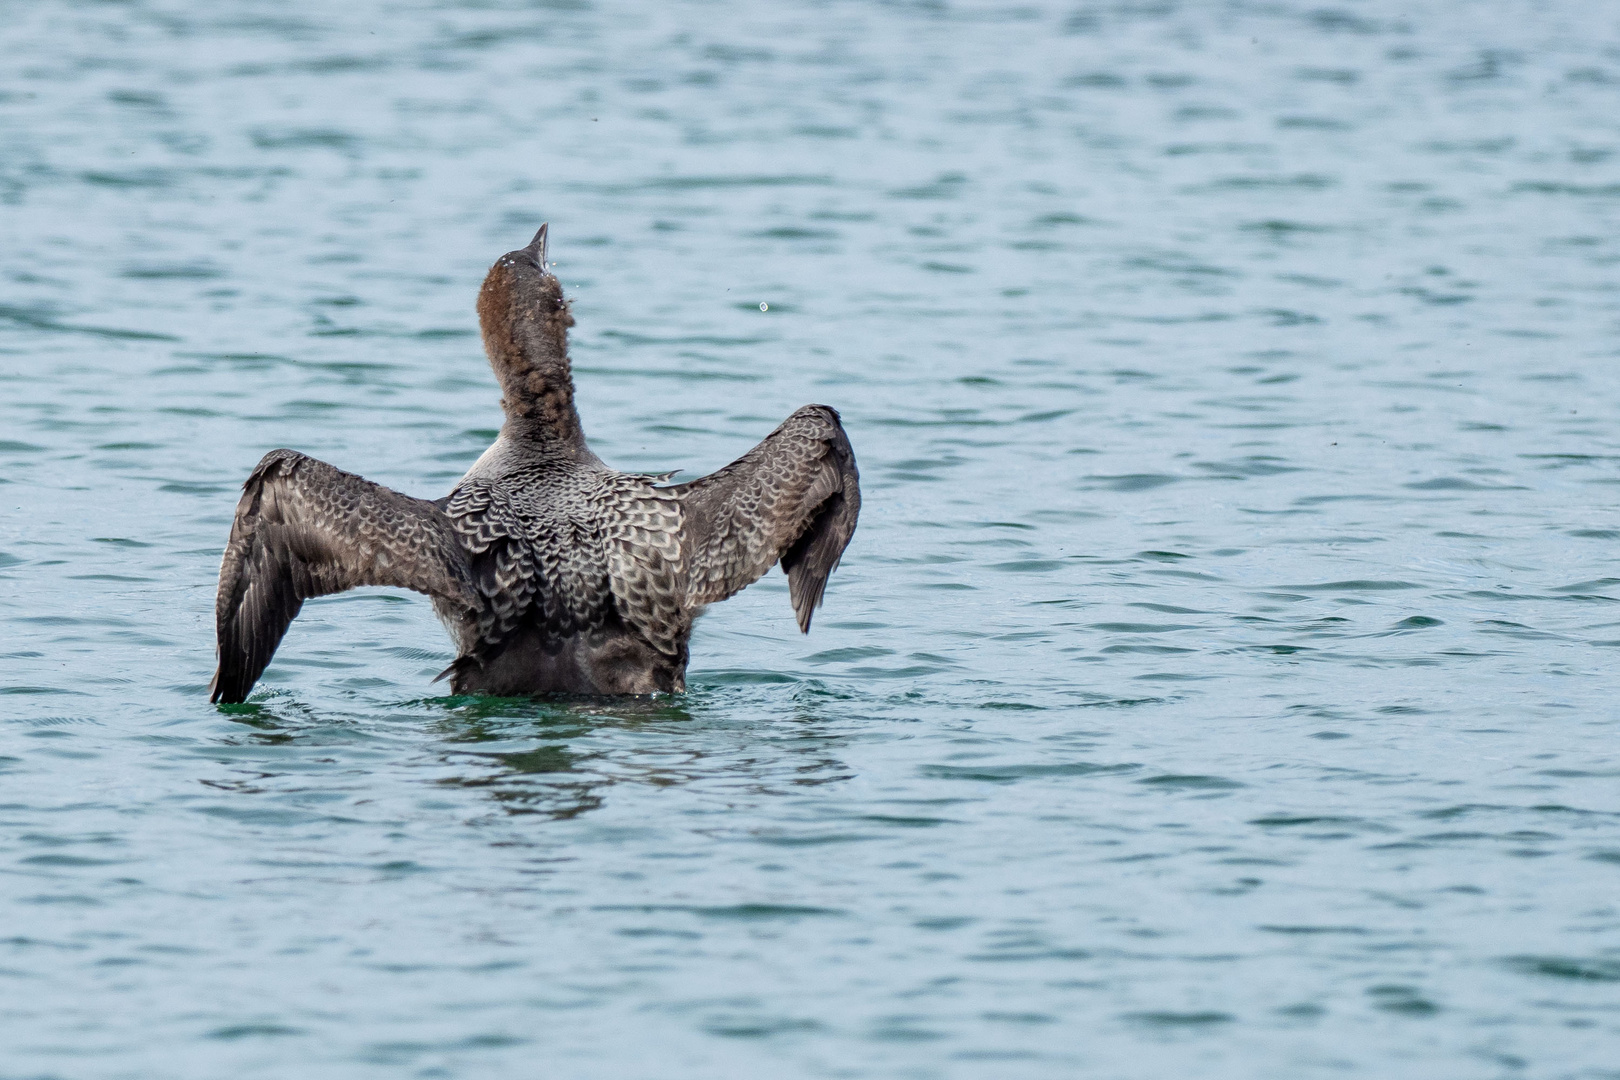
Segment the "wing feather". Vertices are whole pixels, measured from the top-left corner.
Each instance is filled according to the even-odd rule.
[[[680,499],[665,489],[654,488],[648,477],[622,477],[604,516],[607,553],[608,579],[615,609],[624,623],[637,629],[656,649],[675,658],[683,655],[692,620],[685,588],[685,560],[682,541],[683,512]]]
[[[821,404],[800,408],[748,454],[706,478],[663,490],[678,494],[686,513],[685,538],[689,606],[694,609],[725,599],[755,581],[780,561],[789,578],[790,596],[801,631],[808,632],[814,610],[822,601],[827,579],[838,564],[856,527],[860,505],[859,479],[854,454],[836,411]]]
[[[212,702],[242,702],[262,673],[305,600],[365,585],[397,586],[428,594],[459,609],[474,609],[478,603],[463,550],[443,512],[434,503],[412,498],[291,450],[275,450],[263,458],[245,483],[222,562],[216,605],[218,665],[210,691]]]

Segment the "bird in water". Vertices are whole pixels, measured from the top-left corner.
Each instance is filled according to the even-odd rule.
[[[476,302],[485,350],[501,388],[505,422],[497,439],[444,499],[412,498],[291,450],[271,450],[245,482],[222,561],[216,605],[218,667],[209,691],[213,702],[244,702],[305,600],[362,586],[396,586],[427,594],[455,642],[457,657],[443,673],[456,694],[526,695],[547,692],[638,694],[683,691],[692,623],[707,605],[728,598],[781,563],[800,630],[805,632],[856,526],[861,499],[854,454],[835,410],[822,404],[801,407],[749,453],[711,475],[686,483],[614,471],[588,448],[574,402],[566,333],[574,321],[560,284],[547,263],[547,227],[543,224],[531,244],[499,258],[486,277]]]

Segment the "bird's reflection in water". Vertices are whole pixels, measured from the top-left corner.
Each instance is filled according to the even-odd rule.
[[[605,700],[600,698],[476,699],[455,709],[434,726],[448,744],[441,760],[473,771],[438,779],[442,785],[483,790],[509,814],[542,814],[555,819],[570,819],[601,807],[613,785],[631,784],[661,787],[716,783],[734,795],[740,790],[753,794],[783,793],[797,786],[826,783],[849,775],[842,762],[826,754],[828,739],[804,728],[818,722],[806,715],[793,717],[792,737],[760,740],[730,723],[717,726],[704,722],[711,713],[698,694],[680,698],[665,697]]]
[[[262,748],[262,752],[232,759],[232,776],[204,783],[234,790],[241,776],[250,774],[253,792],[308,791],[312,773],[357,766],[367,770],[403,766],[433,785],[480,792],[507,813],[571,819],[601,807],[615,784],[662,788],[693,785],[713,790],[720,799],[777,795],[846,778],[850,770],[829,752],[842,738],[821,719],[827,696],[818,686],[739,686],[720,684],[675,697],[615,698],[556,696],[533,698],[443,697],[391,703],[385,717],[328,713],[282,690],[252,703],[220,707],[237,733],[223,741],[232,746]]]
[[[442,762],[475,771],[437,779],[439,785],[482,790],[504,810],[512,814],[538,814],[561,820],[573,818],[602,806],[606,787],[621,779],[623,753],[604,748],[573,750],[568,741],[599,737],[605,729],[633,730],[690,722],[691,717],[678,700],[662,697],[612,700],[561,695],[532,698],[468,698],[444,699],[457,704],[432,727],[451,748],[441,755]],[[646,782],[679,783],[679,779],[654,777],[649,769]],[[457,744],[484,744],[481,749],[458,750]],[[537,747],[531,744],[536,737],[553,740]],[[522,748],[497,749],[498,743]]]

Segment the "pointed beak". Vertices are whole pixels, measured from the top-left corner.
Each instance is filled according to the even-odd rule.
[[[522,250],[533,259],[537,267],[543,272],[550,272],[547,263],[547,245],[548,223],[543,223],[529,245]]]

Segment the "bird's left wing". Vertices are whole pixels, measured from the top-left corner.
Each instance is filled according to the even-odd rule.
[[[474,610],[478,600],[467,570],[467,556],[445,514],[434,503],[410,497],[285,448],[268,453],[246,481],[222,562],[216,605],[218,665],[211,688],[212,702],[243,702],[306,599],[366,585],[398,586],[427,594],[457,609]]]
[[[809,405],[798,410],[749,453],[726,467],[699,480],[663,489],[681,499],[689,604],[694,608],[725,599],[759,578],[779,561],[789,577],[790,597],[801,631],[807,632],[830,576],[855,530],[860,508],[859,479],[853,452],[836,411],[826,405]]]

